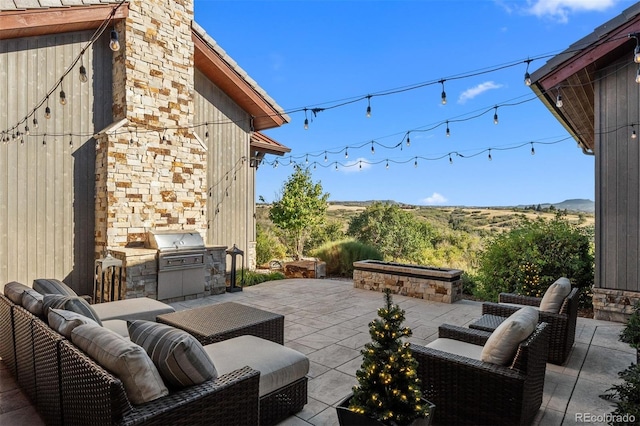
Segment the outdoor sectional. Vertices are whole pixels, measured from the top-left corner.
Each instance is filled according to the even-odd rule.
[[[169,394],[149,402],[134,404],[127,392],[126,383],[99,364],[76,345],[53,329],[44,321],[4,295],[0,295],[0,356],[47,424],[60,425],[162,425],[169,424],[246,425],[273,424],[303,407],[307,400],[306,388],[308,367],[308,359],[290,348],[252,336],[245,336],[205,346],[208,355],[222,354],[239,348],[239,352],[251,352],[241,345],[261,346],[265,359],[251,367],[236,363],[244,358],[241,353],[232,357],[232,363],[220,359],[216,366],[220,375],[214,379],[179,389],[169,386]],[[293,402],[281,401],[283,393],[282,389],[295,389],[300,395],[290,398]],[[288,363],[293,355],[296,373],[292,375]],[[265,384],[279,389],[265,391]],[[259,371],[275,371],[263,377]],[[295,380],[293,384],[287,385],[289,379]],[[266,378],[275,374],[275,379]],[[257,339],[251,343],[245,340]]]

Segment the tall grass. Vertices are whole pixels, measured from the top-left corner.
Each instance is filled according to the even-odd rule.
[[[353,274],[353,262],[367,259],[376,260],[383,260],[383,256],[376,248],[351,239],[329,242],[313,250],[312,255],[326,262],[326,272],[328,276],[338,276],[351,277]]]

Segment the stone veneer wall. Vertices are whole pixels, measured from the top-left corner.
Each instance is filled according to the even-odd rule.
[[[640,293],[636,292],[598,288],[593,288],[593,300],[594,318],[601,320],[621,322],[626,322],[628,318],[632,313],[635,305],[640,299]]]
[[[193,17],[193,0],[130,0],[128,19],[115,25],[121,40],[121,49],[114,53],[113,72],[113,108],[114,122],[127,119],[123,126],[100,136],[98,141],[96,188],[96,253],[99,258],[107,248],[143,246],[147,230],[156,228],[194,230],[206,234],[206,152],[193,133],[194,91],[194,72],[193,67],[194,47],[191,37],[191,24]]]
[[[353,274],[354,288],[358,288],[375,291],[381,291],[385,288],[389,288],[396,294],[444,303],[452,303],[462,299],[462,281],[460,277],[462,271],[456,270],[457,278],[451,281],[443,280],[442,278],[425,276],[426,277],[408,276],[389,270],[384,270],[384,266],[381,266],[380,271],[375,271],[358,269],[357,262],[354,262],[354,270]]]

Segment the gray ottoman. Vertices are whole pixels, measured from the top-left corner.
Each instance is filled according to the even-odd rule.
[[[129,320],[141,320],[156,321],[156,316],[167,313],[176,312],[173,307],[157,300],[145,297],[135,298],[95,304],[91,306],[97,314],[101,321],[116,319]]]

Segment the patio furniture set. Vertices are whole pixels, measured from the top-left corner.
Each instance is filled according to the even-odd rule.
[[[35,280],[32,288],[16,282],[6,284],[0,299],[0,356],[48,425],[162,425],[171,424],[244,425],[273,424],[301,410],[307,401],[307,376],[310,361],[303,354],[283,346],[283,316],[233,303],[213,305],[176,313],[172,307],[156,300],[141,298],[91,305],[58,280]],[[199,330],[200,334],[191,335],[182,329]],[[148,321],[159,316],[164,323]],[[236,309],[243,315],[233,314]]]
[[[170,306],[155,300],[142,298],[91,305],[57,280],[35,280],[32,288],[15,282],[5,285],[4,295],[0,295],[0,356],[48,424],[122,424],[221,424],[273,424],[301,410],[307,401],[307,376],[310,361],[303,354],[283,346],[283,316],[235,303],[223,303],[177,312]],[[520,298],[502,293],[499,303],[484,303],[481,317],[467,328],[449,325],[440,325],[438,339],[425,346],[412,344],[411,349],[416,359],[424,397],[436,406],[434,424],[531,424],[541,404],[547,361],[560,364],[566,360],[574,340],[577,312],[577,292],[566,279],[558,279],[541,299]],[[131,369],[134,364],[136,369],[130,378],[122,371]]]

